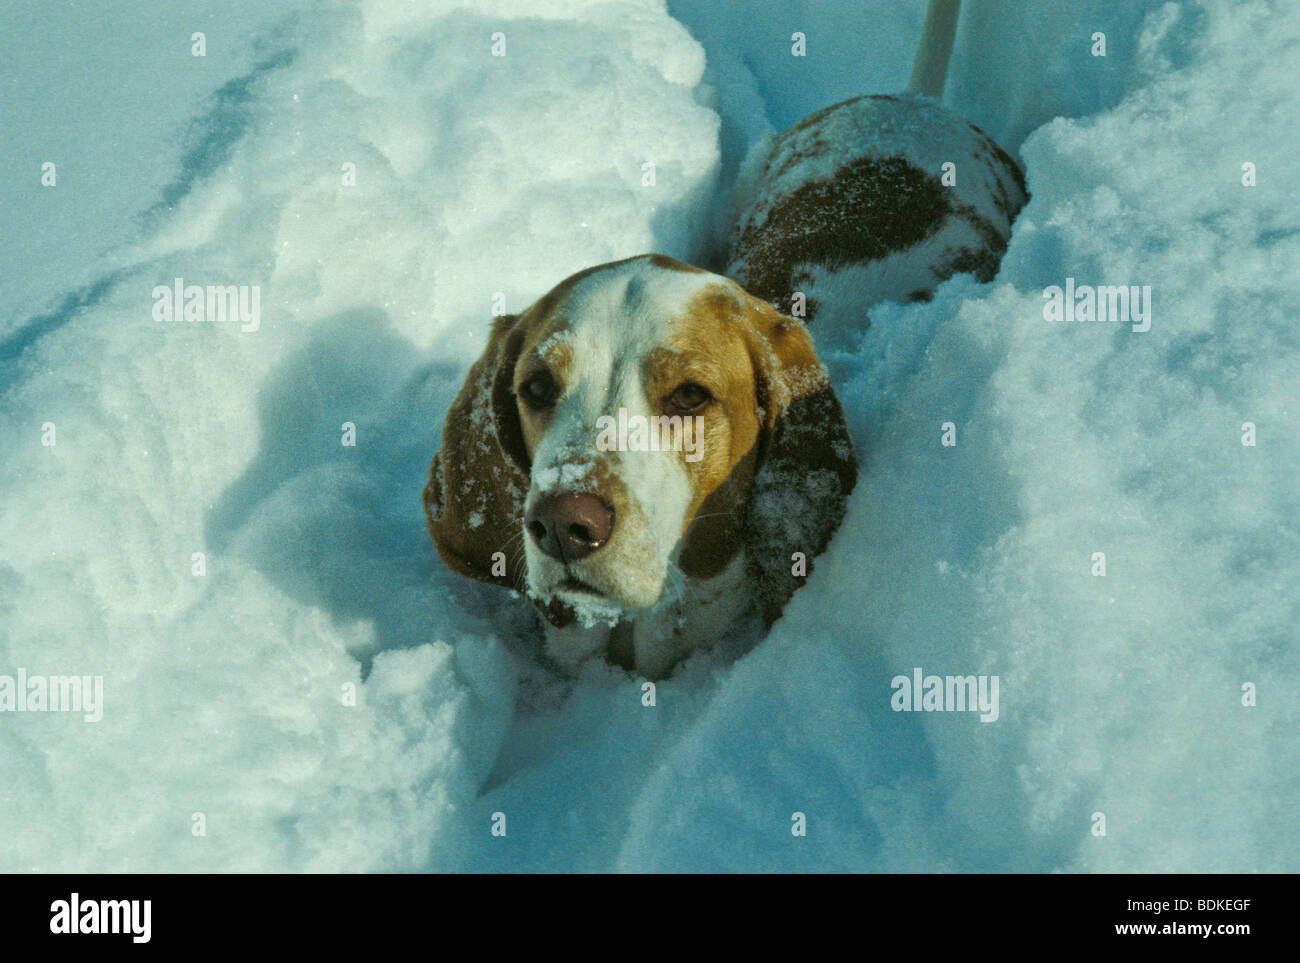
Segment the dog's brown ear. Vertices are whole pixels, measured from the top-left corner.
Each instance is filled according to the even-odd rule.
[[[857,477],[857,463],[841,407],[806,329],[802,322],[782,315],[765,302],[747,295],[749,325],[744,326],[754,369],[761,426],[756,469],[747,504],[744,532],[748,563],[759,590],[766,625],[775,621],[795,590],[805,582],[814,557],[823,551],[839,524]]]
[[[525,569],[522,516],[529,480],[529,461],[523,441],[513,390],[513,373],[524,335],[517,316],[503,316],[495,320],[486,350],[471,369],[446,418],[441,449],[434,456],[423,498],[428,527],[440,557],[454,570],[469,577],[520,590],[524,589]]]

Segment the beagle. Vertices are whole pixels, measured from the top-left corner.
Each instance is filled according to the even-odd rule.
[[[599,654],[652,679],[663,676],[691,650],[711,648],[739,620],[752,615],[771,625],[835,530],[856,480],[856,460],[838,401],[803,323],[782,315],[733,281],[653,253],[591,268],[564,280],[520,315],[496,318],[485,353],[473,367],[450,411],[423,496],[428,527],[441,558],[458,573],[521,591],[534,601],[548,621],[546,652],[567,672]]]
[[[711,648],[748,615],[772,625],[836,530],[856,480],[856,461],[841,409],[801,319],[827,307],[829,325],[865,325],[864,307],[879,300],[927,300],[940,282],[961,271],[992,279],[1027,195],[1021,169],[988,136],[939,104],[959,10],[958,0],[931,0],[908,94],[857,98],[825,109],[757,147],[745,163],[736,195],[739,209],[726,278],[657,254],[592,267],[565,280],[520,315],[499,318],[449,413],[423,496],[428,527],[440,555],[455,572],[525,592],[548,620],[547,651],[568,672],[597,654],[654,679],[665,674],[690,650]]]

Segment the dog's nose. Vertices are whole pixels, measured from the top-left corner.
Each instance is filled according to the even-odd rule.
[[[567,562],[584,558],[600,548],[610,537],[614,524],[614,512],[596,496],[588,493],[558,493],[540,497],[528,514],[526,526],[531,536],[546,555]]]

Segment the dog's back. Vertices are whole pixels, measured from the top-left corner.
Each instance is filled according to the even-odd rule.
[[[746,161],[734,196],[740,213],[731,239],[728,273],[749,291],[786,313],[812,319],[822,301],[851,299],[859,308],[874,302],[927,300],[939,283],[957,273],[973,273],[980,281],[991,281],[1005,252],[1014,218],[1028,198],[1020,166],[987,135],[929,96],[943,91],[943,72],[956,23],[956,3],[934,0],[914,73],[913,90],[901,95],[861,96],[820,111],[756,147]]]

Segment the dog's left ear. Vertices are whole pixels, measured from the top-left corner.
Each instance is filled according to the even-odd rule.
[[[770,626],[777,619],[789,598],[805,581],[814,557],[823,551],[840,522],[857,477],[857,463],[841,408],[803,322],[783,315],[759,299],[746,295],[749,323],[744,325],[755,376],[760,422],[757,465],[748,500],[744,531],[748,562],[759,589],[765,623]]]
[[[523,441],[513,390],[513,374],[524,336],[518,316],[503,316],[495,320],[487,347],[471,369],[446,418],[441,449],[434,457],[422,498],[428,527],[440,556],[452,570],[472,578],[523,591],[525,571],[522,518],[529,481],[529,460]]]

